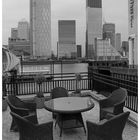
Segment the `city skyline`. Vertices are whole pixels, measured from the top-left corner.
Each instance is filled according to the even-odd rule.
[[[72,0],[67,1],[67,2],[63,0],[52,0],[51,2],[52,8],[51,6],[51,11],[52,29],[51,27],[52,33],[52,39],[53,37],[52,44],[52,49],[56,48],[56,43],[58,40],[57,31],[58,33],[57,21],[60,20],[67,19],[76,20],[77,22],[76,33],[77,31],[77,37],[76,43],[78,44],[82,44],[82,50],[85,49],[83,45],[85,45],[85,41],[86,19],[86,0],[78,0],[74,1]],[[113,2],[110,0],[103,0],[103,11],[102,9],[103,15],[103,22],[115,23],[116,27],[116,33],[121,33],[122,37],[122,41],[128,39],[128,1],[126,0],[122,1],[118,0],[113,0]],[[10,29],[16,27],[16,26],[19,20],[23,18],[26,18],[28,22],[29,20],[29,0],[20,1],[20,2],[16,0],[12,1],[7,0],[3,1],[3,28],[3,41],[2,39],[3,44],[7,44],[8,38],[10,35]],[[111,7],[108,6],[112,5],[111,6]]]

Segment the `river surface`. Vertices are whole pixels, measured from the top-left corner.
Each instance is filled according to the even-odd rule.
[[[61,73],[62,70],[62,73],[74,73],[87,72],[88,70],[88,64],[86,63],[75,63],[73,64],[61,64],[63,65],[59,64],[54,64],[54,73]],[[39,71],[44,70],[42,71],[49,70],[51,74],[52,72],[53,74],[53,66],[51,65],[24,65],[23,67],[23,71],[34,71],[41,70]]]

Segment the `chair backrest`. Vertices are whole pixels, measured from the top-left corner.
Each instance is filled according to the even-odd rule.
[[[62,97],[68,97],[68,92],[65,88],[61,87],[57,87],[53,89],[51,93],[51,95],[52,99]]]
[[[122,133],[125,126],[127,120],[129,116],[130,112],[126,112],[122,113],[118,115],[116,115],[110,119],[106,122],[105,122],[103,126],[106,131],[108,131],[108,134],[112,137],[119,137]]]
[[[125,101],[127,97],[127,90],[123,88],[119,88],[119,89],[114,90],[110,96],[108,97],[109,101],[113,103],[113,104],[125,102]]]
[[[53,122],[51,121],[44,124],[46,125],[42,124],[35,124],[27,119],[13,112],[9,113],[11,114],[13,118],[16,122],[18,126],[20,135],[20,139],[27,140],[53,140]]]
[[[17,97],[14,95],[8,95],[7,100],[9,106],[11,107],[12,105],[13,108],[18,107],[22,108],[26,108],[25,104]]]

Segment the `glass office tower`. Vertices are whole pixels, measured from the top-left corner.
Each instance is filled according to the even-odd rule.
[[[33,56],[42,57],[50,57],[51,53],[51,1],[49,0],[30,0],[30,19],[31,31],[30,29],[31,38],[30,36],[32,49],[31,51]]]
[[[102,36],[102,0],[87,0],[86,7],[86,22],[87,26],[86,39],[87,39],[86,42],[87,42],[86,49],[86,57],[88,58],[92,58],[90,59],[94,58],[95,54],[94,55],[95,51],[95,38],[101,38]]]

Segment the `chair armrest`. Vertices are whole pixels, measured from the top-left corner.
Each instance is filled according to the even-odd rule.
[[[51,121],[46,123],[40,124],[36,124],[35,127],[35,132],[37,133],[43,134],[47,135],[45,134],[52,135],[53,135],[53,121]]]
[[[125,102],[120,102],[122,103],[118,103],[114,105],[114,114],[118,114],[123,112],[123,108],[125,104]]]
[[[13,109],[17,110],[15,111],[23,112],[27,112],[28,114],[29,110],[30,109],[25,108],[17,107]]]
[[[25,106],[29,109],[32,110],[36,110],[36,103],[26,102],[24,102]]]
[[[16,107],[17,110],[27,111],[31,111],[27,108]]]
[[[37,116],[33,114],[29,115],[23,117],[34,124],[38,124]]]
[[[108,113],[105,115],[106,120],[107,119],[108,120],[115,116],[115,115]]]
[[[86,121],[88,132],[89,133],[98,132],[98,129],[99,125],[98,124],[88,120]]]
[[[111,102],[108,100],[108,98],[100,100],[99,99],[99,104],[101,108],[112,106]]]

